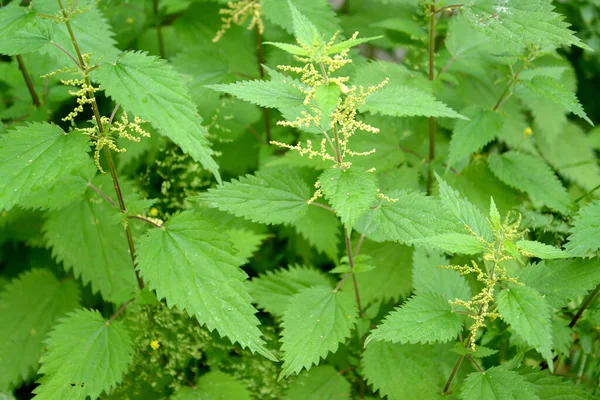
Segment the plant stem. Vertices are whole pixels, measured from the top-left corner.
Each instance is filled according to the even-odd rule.
[[[94,185],[90,182],[88,182],[88,186],[95,191],[102,197],[106,200],[114,207],[116,206],[116,203],[105,193],[100,189]]]
[[[153,221],[147,218],[140,215],[128,215],[127,219],[128,218],[131,219],[135,219],[146,222],[147,223],[157,228],[164,230],[164,226],[160,225],[160,224]]]
[[[435,38],[436,20],[435,22],[436,15],[435,0],[433,0],[433,3],[430,7],[429,36],[429,80],[432,81],[435,79],[434,73],[435,65]],[[431,195],[432,190],[433,178],[432,163],[435,158],[435,117],[429,117],[429,149],[427,191],[427,195]]]
[[[33,102],[34,106],[37,108],[41,106],[40,100],[36,92],[32,81],[21,56],[22,55],[16,55],[16,59],[22,74],[27,86]]]
[[[345,241],[348,259],[349,267],[350,265],[350,270],[352,277],[355,295],[356,300],[360,318],[364,317],[363,309],[362,309],[359,290],[358,283],[356,276],[354,272],[354,261],[352,253],[352,250],[349,233],[344,228],[345,237]]]
[[[135,297],[133,297],[123,304],[111,317],[106,323],[108,325],[110,325],[125,309],[125,308],[135,300]]]
[[[257,54],[259,71],[261,80],[265,78],[265,74],[263,66],[264,62],[264,55],[262,43],[262,39],[260,31],[258,27],[255,28],[256,38]],[[270,110],[264,106],[263,110],[266,140],[267,145],[271,142],[270,121]]]
[[[575,201],[575,203],[577,203],[579,202],[587,196],[594,192],[595,191],[599,189],[600,189],[600,184],[599,184],[591,190],[577,198]]]
[[[85,61],[69,21],[70,16],[65,9],[61,0],[58,0],[65,21],[64,21],[79,60],[79,65],[84,76],[86,86],[91,88],[91,81],[88,75]],[[121,211],[126,214],[127,211],[117,175],[115,165],[109,148],[105,146],[104,152],[109,168],[119,205]],[[129,251],[137,281],[140,289],[144,289],[144,284],[136,268],[135,249],[133,238],[130,227],[127,223],[125,228]],[[87,94],[90,99],[94,116],[100,135],[104,135],[104,129],[102,123],[101,116],[97,104],[93,90],[89,89]]]
[[[454,378],[458,371],[465,357],[465,355],[460,355],[454,365],[450,375],[444,387],[442,394],[447,394],[454,379]]]
[[[516,74],[515,74],[501,95],[498,101],[493,109],[493,111],[497,111],[500,107],[510,96],[510,90],[515,82],[516,82],[520,74],[520,72]]]
[[[165,54],[163,37],[162,33],[161,22],[159,18],[159,13],[158,0],[154,0],[152,1],[153,5],[153,11],[156,22],[154,23],[156,24],[157,36],[159,50],[159,54],[161,58],[166,59]]]
[[[473,359],[471,355],[467,355],[466,357],[470,360],[479,371],[479,372],[483,373],[484,371],[482,367],[477,363],[475,359]]]
[[[435,14],[437,14],[449,9],[461,7],[463,7],[463,4],[453,4],[455,5],[451,5],[445,6],[435,10]]]
[[[322,208],[335,214],[335,211],[331,208],[330,207],[323,204],[319,203],[313,201],[309,204]]]
[[[573,318],[569,324],[569,327],[574,327],[584,312],[588,307],[591,303],[595,297],[600,291],[600,283],[594,290],[593,292],[589,294],[580,307],[577,313]]]

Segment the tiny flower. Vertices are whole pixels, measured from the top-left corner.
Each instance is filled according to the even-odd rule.
[[[151,341],[150,346],[155,352],[160,346],[160,345],[159,341],[155,339],[156,340]]]

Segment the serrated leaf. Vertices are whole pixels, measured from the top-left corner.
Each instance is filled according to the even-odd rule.
[[[482,373],[478,372],[470,373],[463,383],[459,397],[462,400],[478,400],[482,399],[497,400],[541,400],[538,396],[534,387],[515,371],[511,371],[501,367],[493,367]]]
[[[373,386],[374,391],[379,391],[380,397],[386,396],[390,400],[412,400],[429,399],[433,400],[442,398],[440,389],[443,385],[447,375],[440,358],[440,350],[438,346],[424,345],[393,344],[388,342],[376,342],[369,343],[362,355],[362,363],[364,375],[368,383]]]
[[[327,53],[330,54],[334,54],[339,53],[345,50],[349,49],[358,45],[382,38],[384,36],[374,36],[376,37],[359,38],[346,40],[339,43],[337,43],[330,47]]]
[[[344,225],[352,227],[362,214],[366,212],[376,197],[377,191],[377,179],[375,174],[359,167],[354,167],[344,170],[340,168],[331,168],[322,173],[319,178],[320,186],[326,199],[330,202],[337,215],[339,215]]]
[[[294,4],[289,0],[288,1],[288,6],[291,12],[293,29],[293,33],[297,41],[308,47],[318,44],[322,39],[321,35],[316,27],[307,17],[300,13]]]
[[[471,298],[471,290],[468,283],[465,278],[456,271],[440,268],[440,267],[449,265],[449,261],[445,257],[433,252],[428,252],[418,248],[414,253],[413,258],[412,270],[414,291],[417,295],[426,294],[435,294],[440,295],[447,300],[452,300],[459,299],[467,301]]]
[[[570,254],[576,256],[584,256],[597,251],[600,249],[600,201],[596,200],[582,208],[577,213],[573,222],[573,226],[570,231],[571,234],[568,239],[569,240],[565,247]]]
[[[456,338],[462,330],[462,320],[459,315],[453,312],[448,300],[437,294],[423,293],[412,297],[405,303],[390,313],[385,319],[370,335],[365,342],[365,346],[373,340],[378,341],[382,340],[397,343],[425,343],[446,342]]]
[[[400,191],[389,194],[390,197],[398,200],[393,202],[382,200],[379,206],[365,214],[356,225],[356,229],[374,240],[382,241],[386,240],[409,244],[414,239],[431,237],[446,233],[455,233],[464,232],[464,228],[454,216],[442,206],[438,200],[428,197],[421,193],[415,193]]]
[[[331,120],[330,115],[336,110],[341,94],[341,90],[340,86],[334,83],[322,84],[316,88],[314,96],[314,101],[321,114],[320,126],[325,132],[332,128],[330,127]]]
[[[80,277],[84,284],[90,284],[93,292],[100,292],[104,300],[120,304],[124,303],[134,294],[136,286],[136,280],[124,230],[120,221],[114,218],[115,209],[95,192],[89,189],[85,196],[66,207],[49,213],[47,219],[42,228],[47,245],[51,248],[53,256],[60,262],[64,264],[65,269],[72,270],[75,276]],[[105,191],[113,190],[110,184],[106,184]],[[99,182],[94,182],[104,188]]]
[[[554,259],[567,258],[573,256],[566,252],[565,252],[558,248],[535,241],[523,240],[516,242],[517,247],[522,251],[526,252],[526,255],[543,259]]]
[[[508,185],[528,194],[534,203],[545,205],[550,208],[565,214],[569,214],[569,209],[573,204],[566,190],[548,165],[542,160],[531,155],[515,151],[510,151],[501,155],[495,154],[490,155],[488,159],[488,164],[493,173],[502,181]]]
[[[469,119],[459,114],[441,102],[437,100],[431,95],[414,88],[402,86],[395,84],[388,84],[381,89],[371,94],[367,97],[364,105],[358,109],[362,112],[368,112],[381,115],[398,117],[413,116],[440,117]]]
[[[480,239],[472,235],[456,233],[446,233],[439,235],[425,238],[413,239],[409,243],[419,246],[432,247],[449,253],[458,254],[464,254],[475,255],[484,252],[484,246]]]
[[[348,399],[351,394],[351,384],[330,365],[325,365],[316,367],[302,374],[294,381],[289,386],[283,397],[284,400],[304,400],[312,398],[322,400],[339,400]]]
[[[305,289],[294,295],[290,301],[290,305],[284,313],[282,325],[283,329],[281,350],[284,352],[282,370],[279,379],[301,372],[303,368],[310,369],[311,365],[316,364],[330,352],[336,352],[340,343],[344,342],[350,335],[357,319],[357,310],[355,300],[351,295],[344,292],[334,293],[331,288],[324,286],[319,286]]]
[[[438,181],[441,200],[444,206],[464,224],[468,226],[477,236],[482,238],[489,242],[493,240],[493,235],[490,226],[482,212],[467,199],[462,196],[457,190],[455,190],[436,174],[436,178]]]
[[[25,7],[20,7],[18,2],[13,2],[0,8],[0,36],[2,40],[0,43],[0,54],[10,55],[9,56],[31,52],[36,50],[49,43],[53,36],[55,31],[55,26],[51,21],[36,18],[36,13]]]
[[[212,151],[206,135],[206,129],[201,125],[202,119],[197,113],[196,107],[184,85],[181,76],[166,61],[142,52],[125,52],[113,63],[102,64],[94,73],[94,77],[100,82],[101,86],[112,99],[126,110],[131,112],[137,116],[148,121],[163,135],[172,140],[181,147],[183,151],[191,155],[193,159],[199,162],[214,174],[218,181],[220,181],[218,166],[212,157]]]
[[[331,5],[325,0],[292,0],[291,2],[301,15],[305,16],[315,27],[318,32],[330,36],[341,29],[339,25],[339,21],[336,14],[332,9]],[[268,20],[277,25],[283,28],[290,34],[294,34],[295,30],[293,15],[290,7],[281,0],[261,0],[261,11]]]
[[[507,1],[487,0],[477,0],[465,7],[464,14],[476,28],[483,30],[487,35],[511,42],[518,42],[524,44],[534,44],[540,46],[551,46],[555,48],[564,45],[574,45],[584,48],[589,48],[568,28],[570,24],[564,21],[564,16],[554,12],[554,6],[551,0],[511,0]]]
[[[579,102],[575,94],[563,86],[559,81],[547,76],[537,76],[529,80],[520,81],[516,92],[523,91],[527,95],[531,95],[539,97],[545,100],[561,106],[566,111],[571,112],[587,121],[590,125],[594,125],[585,112],[582,106]]]
[[[314,247],[319,251],[325,254],[332,260],[337,259],[338,249],[341,233],[339,220],[336,215],[320,207],[312,206],[308,208],[305,216],[292,222],[294,229],[300,234]]]
[[[585,260],[581,259],[562,260],[552,261],[544,261],[528,266],[522,271],[519,281],[530,287],[534,288],[543,295],[549,304],[554,308],[559,308],[564,306],[571,300],[576,300],[579,296],[584,295],[590,290],[594,289],[600,282],[600,267],[597,258]]]
[[[283,109],[290,108],[299,107],[303,105],[305,96],[299,89],[291,85],[291,80],[283,79],[276,75],[271,81],[261,80],[244,81],[228,84],[207,85],[206,87],[220,92],[229,94],[243,100],[262,107]]]
[[[33,123],[18,127],[0,136],[0,154],[5,154],[0,161],[0,210],[8,210],[25,198],[35,196],[37,191],[49,188],[59,180],[78,168],[82,168],[89,160],[88,152],[88,137],[75,131],[67,134],[58,126],[45,123]]]
[[[550,374],[544,371],[532,371],[530,372],[522,373],[526,380],[533,385],[541,400],[590,400],[594,399],[594,396],[578,385],[575,385],[568,381],[564,381],[562,377]]]
[[[274,272],[270,271],[251,280],[250,291],[253,301],[257,303],[258,308],[263,309],[279,317],[283,316],[289,304],[291,298],[300,291],[315,286],[331,286],[331,281],[329,277],[320,271],[314,268],[298,266],[292,266],[287,269],[281,269]]]
[[[0,392],[16,387],[22,382],[34,376],[38,368],[38,361],[44,348],[43,340],[57,319],[78,306],[80,296],[79,289],[73,280],[66,279],[59,281],[51,272],[41,269],[34,269],[24,273],[1,288],[0,299],[0,335],[3,339],[0,343]]]
[[[551,309],[544,297],[536,289],[526,286],[513,285],[509,289],[503,290],[497,295],[497,303],[500,316],[514,329],[516,333],[539,352],[548,363],[552,370],[552,338]]]
[[[235,255],[235,251],[227,240],[226,234],[219,232],[218,226],[204,220],[201,214],[190,211],[186,211],[171,218],[162,229],[154,228],[150,230],[137,246],[137,254],[138,268],[141,276],[150,289],[155,290],[159,299],[165,298],[169,307],[175,306],[193,316],[210,330],[217,330],[219,334],[270,359],[275,360],[274,356],[265,348],[258,327],[259,323],[245,282],[248,276],[239,267],[241,262]]]
[[[292,55],[304,56],[308,56],[310,53],[306,50],[299,46],[285,43],[275,42],[265,42],[262,44],[267,44],[272,45],[281,49]]]
[[[211,189],[195,198],[199,200],[208,202],[209,206],[253,221],[268,224],[290,223],[301,218],[306,214],[309,207],[307,201],[310,197],[310,189],[299,171],[289,168],[272,168],[259,171],[254,175],[249,175],[225,183],[221,186]]]
[[[88,396],[92,398],[98,398],[103,392],[107,393],[121,380],[122,376],[127,370],[132,359],[133,347],[129,335],[122,322],[116,320],[109,323],[97,311],[83,310],[78,310],[63,318],[49,335],[46,341],[48,351],[41,359],[41,367],[38,373],[43,375],[39,380],[40,386],[34,389],[35,399],[70,400],[85,400]]]
[[[472,154],[480,150],[497,136],[502,131],[503,125],[503,119],[497,112],[490,110],[483,109],[478,106],[472,106],[460,112],[472,120],[457,120],[455,125],[450,143],[448,161],[448,165],[453,165],[466,159]]]
[[[234,228],[227,231],[229,238],[233,243],[238,252],[236,256],[241,259],[244,264],[249,262],[254,253],[258,250],[263,241],[267,239],[270,235],[259,233],[248,229]]]
[[[245,385],[232,376],[218,370],[214,370],[203,375],[198,379],[194,387],[184,386],[175,393],[171,398],[174,400],[252,400],[252,394]]]

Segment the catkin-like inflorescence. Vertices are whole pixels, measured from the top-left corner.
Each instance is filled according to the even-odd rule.
[[[262,34],[264,30],[264,25],[262,19],[260,0],[242,0],[237,2],[229,2],[226,8],[219,9],[219,13],[222,17],[221,18],[222,23],[221,27],[212,40],[215,43],[219,41],[227,31],[231,28],[232,24],[241,25],[250,17],[250,22],[248,26],[248,30],[257,28],[260,34]]]

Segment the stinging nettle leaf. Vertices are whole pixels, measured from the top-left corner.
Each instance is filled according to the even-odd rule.
[[[526,253],[525,255],[539,258],[544,259],[556,259],[572,257],[569,253],[565,252],[558,248],[535,241],[523,240],[516,242],[517,247],[522,251]]]
[[[485,371],[484,373],[478,372],[471,373],[465,380],[462,386],[459,397],[462,400],[478,400],[482,399],[497,400],[540,400],[533,385],[515,371],[511,371],[500,366],[501,367],[493,367]]]
[[[36,17],[36,13],[25,7],[20,7],[18,2],[12,2],[0,8],[0,40],[0,54],[10,55],[9,56],[27,53],[36,50],[49,43],[54,35],[55,30],[55,26],[53,22]]]
[[[600,200],[596,200],[582,208],[577,213],[573,222],[573,226],[570,231],[569,242],[564,246],[570,254],[574,256],[584,256],[597,251],[600,249]]]
[[[366,212],[375,199],[377,192],[377,178],[375,174],[359,167],[352,167],[345,170],[338,168],[331,168],[322,173],[319,178],[320,186],[326,199],[330,202],[335,211],[340,217],[343,224],[352,227],[362,214]]]
[[[297,379],[290,384],[283,398],[285,400],[304,400],[312,398],[326,400],[344,400],[350,397],[352,392],[350,383],[330,365],[325,365],[313,368],[306,372],[301,374]]]
[[[508,289],[502,290],[497,296],[498,309],[501,316],[515,331],[519,335],[530,345],[534,347],[544,358],[548,363],[550,369],[552,370],[552,336],[551,309],[544,297],[538,291],[531,287],[514,285]]]
[[[93,74],[109,96],[126,110],[131,112],[137,116],[150,122],[161,134],[171,139],[193,158],[214,174],[217,180],[220,181],[218,166],[212,157],[213,153],[206,135],[206,129],[201,125],[202,119],[197,113],[196,106],[193,102],[184,85],[181,76],[166,61],[142,52],[125,52],[113,63],[102,64]]]
[[[225,183],[221,186],[211,189],[194,198],[200,201],[206,201],[209,206],[253,221],[268,224],[291,223],[301,218],[306,214],[309,207],[307,201],[310,197],[310,190],[299,171],[289,168],[272,168],[259,171],[254,175],[249,175]]]
[[[291,12],[293,29],[293,33],[297,41],[309,47],[319,43],[322,39],[321,35],[316,27],[307,17],[300,13],[294,4],[289,0],[288,1],[288,6]]]
[[[223,400],[227,399],[236,400],[252,400],[252,395],[248,388],[241,382],[232,376],[223,372],[217,370],[213,370],[201,376],[197,381],[193,388],[188,386],[181,387],[171,398],[173,400]]]
[[[437,294],[423,293],[411,298],[400,307],[390,313],[385,319],[370,335],[365,342],[365,347],[373,340],[378,341],[382,340],[397,343],[425,343],[446,342],[456,338],[462,330],[462,320],[460,316],[452,311],[452,307],[447,299]]]
[[[46,123],[34,123],[18,127],[0,136],[0,154],[4,154],[0,162],[0,210],[8,210],[28,196],[34,196],[36,191],[49,188],[59,180],[89,162],[89,157],[87,153],[89,146],[87,136],[75,131],[67,134],[60,127]]]
[[[94,399],[99,397],[103,392],[108,393],[115,385],[119,383],[123,375],[127,370],[132,359],[133,347],[129,334],[122,322],[117,320],[109,322],[104,319],[98,311],[78,310],[61,319],[59,323],[49,335],[46,341],[48,352],[42,356],[39,374],[43,375],[39,380],[40,386],[34,389],[35,399],[42,400],[48,399],[57,400],[85,400],[88,396]]]
[[[457,233],[446,233],[439,235],[425,238],[413,239],[409,243],[419,246],[432,247],[449,253],[458,254],[466,254],[475,255],[484,252],[484,246],[480,239],[472,235]]]
[[[38,361],[44,348],[43,340],[58,318],[78,307],[80,295],[78,287],[72,279],[66,279],[59,281],[49,270],[36,269],[25,272],[2,288],[0,295],[0,335],[3,339],[0,343],[0,392],[5,391],[34,376],[38,368]]]
[[[305,16],[315,27],[318,32],[325,34],[329,37],[338,31],[341,31],[339,20],[330,3],[325,0],[290,0],[301,15]],[[268,20],[277,25],[283,28],[290,34],[294,34],[295,30],[293,17],[291,8],[286,5],[284,1],[280,0],[261,0],[261,11]]]
[[[456,271],[440,268],[440,267],[449,265],[449,261],[444,257],[434,252],[428,252],[421,249],[416,249],[413,258],[413,265],[412,269],[414,290],[417,295],[424,294],[442,295],[446,300],[452,300],[459,299],[467,301],[471,298],[471,290],[469,285],[465,278]]]
[[[283,317],[281,347],[284,354],[284,361],[279,379],[301,372],[303,368],[310,369],[311,365],[316,364],[330,352],[336,352],[340,343],[344,342],[350,335],[357,319],[357,309],[354,297],[342,291],[335,293],[330,287],[320,286],[311,288],[302,290],[291,298],[289,305]]]
[[[541,204],[564,214],[568,214],[572,203],[568,193],[551,169],[544,161],[531,155],[515,151],[510,151],[501,155],[495,154],[490,155],[488,159],[488,164],[493,173],[502,181],[506,184],[528,194],[534,203]]]
[[[259,322],[255,315],[256,309],[252,306],[248,287],[245,283],[248,275],[238,267],[242,261],[234,255],[236,251],[229,242],[226,234],[219,232],[219,227],[205,220],[201,214],[189,210],[174,216],[161,228],[153,228],[139,242],[137,249],[138,268],[141,276],[151,290],[155,290],[159,299],[165,298],[169,307],[175,306],[193,316],[210,330],[217,330],[219,334],[272,360],[277,360],[265,347],[258,328]]]

